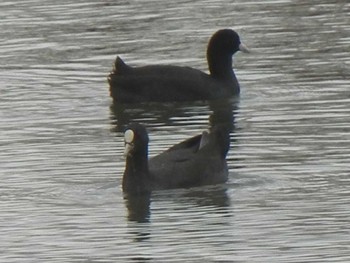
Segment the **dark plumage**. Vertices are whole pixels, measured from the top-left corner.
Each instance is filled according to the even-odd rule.
[[[229,134],[220,130],[218,127],[213,128],[211,132],[195,136],[177,144],[165,151],[149,159],[148,156],[148,145],[149,139],[145,127],[139,124],[132,124],[126,129],[124,137],[126,148],[126,165],[123,177],[123,191],[127,193],[144,193],[159,189],[184,188],[205,185],[222,183],[227,180],[228,172],[227,164],[225,159],[229,148]]]
[[[223,29],[216,32],[210,39],[207,50],[207,57],[210,74],[207,74],[199,70],[188,67],[184,67],[167,65],[152,65],[140,67],[133,67],[129,66],[119,57],[116,58],[114,68],[108,79],[110,87],[110,94],[116,102],[127,103],[133,103],[145,101],[155,101],[159,102],[178,101],[210,100],[231,97],[239,94],[240,90],[240,86],[232,68],[232,56],[238,51],[248,52],[248,50],[241,42],[238,34],[234,31],[230,29]]]

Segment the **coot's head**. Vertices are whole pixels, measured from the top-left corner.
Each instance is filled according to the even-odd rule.
[[[219,80],[229,81],[234,83],[234,93],[237,94],[239,93],[239,85],[237,80],[232,69],[232,57],[237,51],[241,51],[246,53],[249,52],[246,46],[240,41],[240,37],[234,30],[228,29],[223,29],[216,32],[211,38],[208,45],[207,52],[207,57],[210,74],[215,78]]]
[[[211,37],[211,38],[208,45],[208,54],[213,53],[217,53],[215,54],[221,53],[226,54],[231,56],[238,51],[241,51],[247,53],[249,52],[248,48],[242,43],[238,34],[238,33],[233,30],[229,29],[223,29],[218,31]]]
[[[130,124],[125,131],[124,135],[125,149],[125,156],[128,157],[135,157],[139,156],[140,157],[148,154],[148,144],[149,140],[148,135],[146,129],[143,125],[135,123],[136,124]]]
[[[139,124],[131,124],[126,128],[124,135],[125,148],[126,164],[124,173],[123,178],[123,182],[122,187],[124,192],[130,194],[141,194],[149,192],[148,178],[147,176],[149,172],[148,169],[148,136],[145,127]]]

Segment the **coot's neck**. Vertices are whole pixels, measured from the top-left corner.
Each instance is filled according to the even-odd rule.
[[[123,180],[123,191],[130,193],[146,193],[149,189],[148,181],[149,181],[148,157],[148,151],[146,148],[144,152],[133,155],[127,157]]]
[[[218,52],[216,51],[208,50],[207,57],[210,74],[215,78],[219,80],[228,81],[229,81],[236,78],[232,68],[232,55]]]
[[[232,68],[232,56],[231,54],[216,52],[212,50],[209,49],[207,53],[207,57],[210,74],[213,78],[219,81],[223,82],[231,88],[230,94],[239,94],[240,92],[240,87],[238,81]]]

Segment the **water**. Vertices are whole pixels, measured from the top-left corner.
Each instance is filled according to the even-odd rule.
[[[7,262],[297,262],[350,262],[350,181],[349,177],[350,137],[349,82],[350,70],[350,4],[345,1],[184,1],[43,1],[1,1],[0,48],[1,129],[0,140],[1,183],[0,188],[0,262]],[[208,129],[208,117],[217,111],[206,103],[143,105],[115,110],[109,97],[106,79],[117,53],[132,65],[163,63],[190,66],[206,70],[205,50],[208,39],[213,32],[224,27],[235,28],[252,51],[250,55],[238,54],[235,58],[235,70],[242,87],[241,100],[232,104],[229,114],[219,115],[234,122],[231,134],[231,147],[228,158],[230,170],[229,180],[226,185],[154,193],[149,199],[124,201],[120,186],[124,165],[121,127],[130,120],[137,120],[147,124],[151,137],[150,154],[155,154],[184,139]]]

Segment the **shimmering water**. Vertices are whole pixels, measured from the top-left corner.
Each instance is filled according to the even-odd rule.
[[[0,262],[7,262],[295,262],[350,262],[350,256],[350,92],[350,4],[346,1],[220,1],[101,1],[5,0],[0,3],[1,11],[0,36],[0,126],[0,181]],[[251,54],[238,54],[234,60],[236,73],[242,87],[241,99],[230,103],[229,112],[207,103],[138,105],[124,108],[114,108],[108,94],[106,78],[117,54],[133,65],[164,63],[190,66],[206,70],[205,50],[210,34],[223,27],[235,28],[240,34],[242,39],[252,50]],[[229,182],[225,185],[154,193],[149,200],[124,201],[120,186],[124,165],[121,127],[132,119],[148,125],[151,139],[150,151],[153,155],[182,140],[201,132],[209,126],[209,115],[232,122],[231,146],[228,158],[230,170]]]

